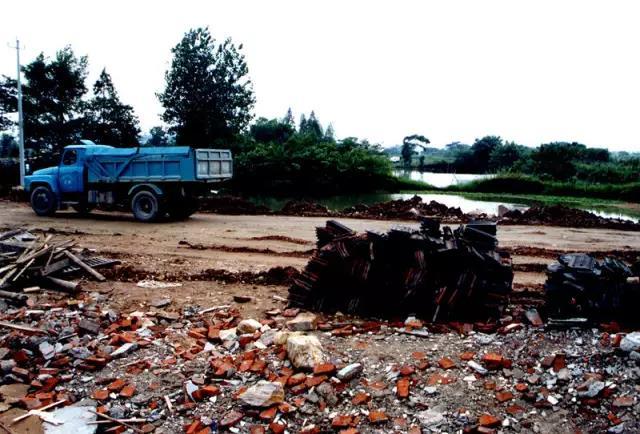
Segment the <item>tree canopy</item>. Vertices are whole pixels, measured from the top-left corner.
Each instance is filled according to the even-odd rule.
[[[241,52],[242,45],[236,47],[229,38],[218,44],[206,27],[189,30],[180,42],[172,49],[173,59],[170,68],[165,74],[166,88],[158,96],[164,108],[162,118],[176,135],[177,144],[207,147],[227,144],[238,134],[246,128],[251,118],[251,113],[255,100],[253,95],[252,84],[248,77],[248,69],[244,56]]]

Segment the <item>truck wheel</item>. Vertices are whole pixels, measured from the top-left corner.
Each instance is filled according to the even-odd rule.
[[[37,215],[42,216],[50,216],[54,215],[57,209],[57,199],[55,194],[47,186],[39,186],[34,189],[31,195],[30,200],[32,208]]]
[[[158,197],[153,192],[146,190],[141,190],[134,195],[131,202],[131,209],[135,218],[142,222],[151,222],[156,220],[161,217],[163,213],[160,210],[160,203]]]
[[[85,203],[80,203],[72,206],[73,209],[79,214],[83,216],[87,215],[92,211],[93,207]]]

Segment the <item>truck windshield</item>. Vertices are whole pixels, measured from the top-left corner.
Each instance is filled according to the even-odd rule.
[[[63,165],[72,165],[76,163],[77,159],[77,154],[76,150],[71,149],[64,152],[62,163],[63,161]]]

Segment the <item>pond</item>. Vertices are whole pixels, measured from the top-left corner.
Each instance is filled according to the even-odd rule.
[[[440,188],[447,187],[451,185],[455,185],[475,180],[488,178],[494,176],[490,174],[469,174],[447,173],[423,172],[415,170],[394,170],[394,176],[408,178],[415,181],[420,181],[435,187]]]

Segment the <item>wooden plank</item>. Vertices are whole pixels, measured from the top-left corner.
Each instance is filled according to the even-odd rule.
[[[0,327],[4,327],[9,328],[16,330],[34,333],[43,334],[48,334],[45,330],[34,328],[28,326],[20,325],[9,322],[4,321],[0,321]]]
[[[61,279],[49,276],[48,277],[44,278],[59,287],[69,291],[74,292],[78,291],[80,289],[80,285],[78,283]]]
[[[106,281],[106,278],[101,274],[85,263],[80,259],[72,253],[68,251],[64,251],[65,255],[73,262],[75,263],[98,280],[102,282]]]
[[[12,280],[14,282],[23,274],[26,269],[32,265],[35,260],[35,258],[33,258],[25,265],[23,267],[18,274],[15,275]]]

